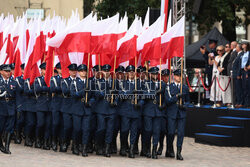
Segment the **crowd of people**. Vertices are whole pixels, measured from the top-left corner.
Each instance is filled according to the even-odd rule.
[[[186,113],[185,109],[189,102],[189,91],[186,85],[181,84],[181,69],[173,70],[174,78],[172,82],[169,81],[169,75],[170,71],[167,69],[161,70],[157,67],[152,67],[149,69],[142,67],[135,68],[132,64],[126,67],[120,66],[116,69],[114,74],[111,76],[111,66],[107,64],[102,66],[97,65],[92,68],[93,77],[88,78],[88,67],[84,64],[79,65],[73,64],[68,66],[70,76],[67,78],[62,78],[61,71],[61,63],[56,64],[54,76],[52,76],[50,83],[50,87],[46,86],[45,80],[46,62],[40,65],[41,76],[36,78],[33,84],[29,79],[24,79],[23,75],[15,78],[12,74],[15,67],[14,63],[10,65],[7,64],[1,65],[0,90],[0,149],[3,153],[10,154],[10,143],[13,138],[16,144],[21,144],[23,139],[25,146],[57,151],[66,152],[71,145],[72,154],[79,155],[80,153],[85,157],[94,152],[98,155],[103,155],[107,157],[117,153],[117,140],[121,141],[119,155],[134,158],[139,152],[138,143],[141,138],[141,145],[140,156],[156,159],[162,154],[164,137],[166,137],[166,151],[165,156],[173,158],[176,156],[176,160],[183,160],[181,153],[184,135]],[[177,154],[174,153],[173,142],[176,131],[177,129]],[[21,64],[22,73],[25,65]],[[1,140],[4,139],[5,145]]]
[[[200,46],[200,51],[203,55],[205,62],[205,76],[207,87],[211,87],[210,94],[209,98],[211,102],[216,103],[216,107],[225,106],[232,106],[236,108],[250,108],[250,78],[249,80],[250,72],[250,65],[249,46],[249,42],[245,40],[240,43],[234,41],[225,45],[225,46],[221,45],[217,46],[218,41],[215,39],[209,39],[209,50],[204,46]]]

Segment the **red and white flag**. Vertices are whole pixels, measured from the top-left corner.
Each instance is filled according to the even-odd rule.
[[[162,35],[161,40],[162,45],[161,48],[162,59],[165,61],[170,58],[177,57],[183,57],[184,49],[184,35],[185,23],[185,19],[183,16],[175,25],[170,28],[167,32]]]

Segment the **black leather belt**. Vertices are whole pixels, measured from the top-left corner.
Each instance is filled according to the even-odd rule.
[[[15,98],[9,97],[1,97],[0,100],[8,102],[9,101],[15,100]]]

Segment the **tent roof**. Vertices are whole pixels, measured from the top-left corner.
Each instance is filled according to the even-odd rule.
[[[185,51],[186,57],[186,62],[187,68],[203,68],[205,64],[203,57],[200,51],[200,46],[205,45],[209,52],[208,41],[208,39],[212,38],[213,39],[217,39],[218,41],[218,46],[221,45],[225,45],[230,42],[220,33],[216,27],[215,27],[202,38],[198,41],[187,46],[186,49],[186,53]]]

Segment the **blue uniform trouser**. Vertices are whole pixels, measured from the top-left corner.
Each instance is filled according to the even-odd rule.
[[[138,132],[138,122],[139,118],[131,118],[123,116],[121,118],[121,135],[125,135],[120,137],[123,138],[127,140],[128,139],[128,135],[130,131],[130,144],[133,144],[134,145],[136,141]]]
[[[62,138],[63,136],[63,129],[62,114],[60,111],[52,111],[52,135],[53,137],[57,137]]]
[[[12,116],[0,116],[0,134],[4,133],[2,132],[11,133],[11,135],[14,131],[15,120],[15,116],[14,115]]]
[[[244,105],[243,104],[243,99],[242,84],[242,79],[236,79],[235,87],[236,89],[236,104]]]
[[[174,137],[176,128],[177,130],[177,147],[182,147],[184,137],[185,129],[185,123],[186,119],[184,118],[175,118],[177,119],[172,118],[168,118],[168,142],[169,146],[173,145]]]
[[[117,115],[115,121],[114,134],[113,135],[112,144],[116,144],[116,140],[120,129],[121,127],[120,128],[121,124],[121,116],[119,115]]]
[[[249,81],[248,81],[250,76],[249,75],[247,79],[247,75],[249,73],[243,70],[242,71],[242,89],[243,99],[243,103],[246,107],[248,106],[250,102],[249,101],[249,91],[250,93],[249,89],[250,89]]]
[[[161,117],[152,117],[144,116],[144,133],[145,137],[144,135],[145,142],[147,142],[151,141],[151,137],[153,137],[153,143],[152,141],[153,146],[157,146],[159,141],[161,129],[160,130],[161,126]]]
[[[64,140],[70,141],[69,140],[71,139],[72,135],[72,133],[71,133],[73,125],[72,124],[72,115],[67,113],[63,113],[63,136]]]
[[[163,144],[164,139],[167,133],[167,118],[166,117],[162,117],[161,120],[161,127],[160,140],[159,139],[160,144]]]
[[[25,119],[24,112],[22,111],[18,111],[20,115],[18,119],[16,114],[16,123],[15,127],[16,131],[21,132],[23,127],[24,127],[25,123]]]
[[[87,144],[88,144],[90,134],[91,126],[91,122],[92,116],[90,115],[84,115],[82,118],[82,124],[81,128],[82,134],[82,144],[86,145]]]
[[[36,131],[36,137],[44,137],[44,139],[49,139],[51,134],[51,112],[47,111],[37,111],[36,114],[37,118]]]
[[[90,132],[88,142],[89,140],[90,144],[93,144],[95,141],[95,134],[97,126],[97,122],[96,113],[93,113],[91,116],[91,121],[90,119],[91,124],[90,125]]]
[[[72,138],[75,142],[79,143],[80,141],[81,134],[82,124],[82,116],[72,114],[72,121],[73,131]]]
[[[97,136],[98,140],[100,140],[104,139],[105,143],[107,144],[111,144],[113,136],[114,130],[114,128],[116,116],[115,114],[107,115],[101,114],[97,114],[97,125],[96,138]]]
[[[36,113],[34,112],[26,111],[25,114],[25,126],[24,130],[25,136],[33,137],[32,136],[32,135],[34,131],[36,124]]]

